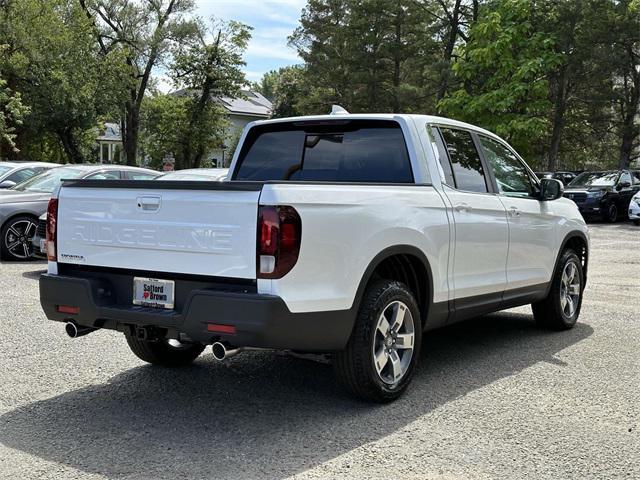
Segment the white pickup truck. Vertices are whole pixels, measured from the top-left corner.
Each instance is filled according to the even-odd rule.
[[[331,354],[338,378],[355,396],[381,402],[396,399],[409,384],[419,356],[424,331],[490,312],[531,303],[536,322],[552,329],[571,329],[578,317],[586,280],[589,245],[587,228],[575,204],[562,197],[562,183],[551,179],[538,180],[518,154],[498,136],[471,125],[433,116],[380,114],[342,114],[259,121],[246,126],[226,182],[172,181],[65,181],[48,206],[48,272],[40,280],[41,303],[49,319],[64,322],[72,338],[105,328],[123,332],[134,354],[150,363],[172,366],[189,364],[210,344],[217,360],[248,347]]]

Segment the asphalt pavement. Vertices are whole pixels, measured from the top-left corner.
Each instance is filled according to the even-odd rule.
[[[335,384],[330,365],[325,362],[266,352],[246,352],[221,363],[215,362],[209,350],[190,367],[174,370],[148,366],[131,354],[121,334],[101,331],[78,339],[68,339],[61,324],[46,320],[38,303],[38,278],[46,263],[0,263],[0,478],[5,479],[329,479],[633,479],[640,478],[640,228],[624,224],[593,226],[589,279],[579,322],[573,330],[558,333],[537,330],[528,307],[495,314],[430,333],[425,337],[419,368],[409,391],[397,402],[385,406],[365,404],[351,399]]]

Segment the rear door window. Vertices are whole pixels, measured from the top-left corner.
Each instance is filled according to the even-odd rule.
[[[487,184],[484,171],[481,160],[470,132],[464,130],[449,128],[440,128],[449,154],[457,189],[473,192],[488,192]]]
[[[413,183],[413,178],[410,161],[403,134],[398,123],[391,121],[327,121],[321,123],[277,124],[255,127],[250,131],[239,157],[234,180],[266,181],[271,180],[350,182]]]

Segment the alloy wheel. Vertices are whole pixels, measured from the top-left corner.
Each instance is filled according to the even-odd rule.
[[[28,219],[21,219],[9,225],[6,231],[4,241],[6,249],[12,256],[18,259],[28,259],[32,257],[33,251],[33,247],[31,242],[36,232],[37,227],[36,223]]]
[[[414,320],[410,310],[406,304],[400,301],[393,301],[385,307],[377,322],[372,349],[375,368],[380,379],[385,383],[391,385],[398,383],[405,375],[410,366],[414,348],[415,332]]]
[[[560,291],[560,297],[561,309],[563,313],[567,318],[571,318],[577,310],[580,298],[581,292],[580,277],[578,273],[578,268],[574,261],[570,261],[564,267],[561,280]]]

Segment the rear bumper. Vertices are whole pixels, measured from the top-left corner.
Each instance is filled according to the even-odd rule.
[[[180,311],[156,309],[115,302],[113,291],[117,290],[108,280],[44,274],[40,279],[40,298],[42,307],[48,319],[63,322],[74,320],[78,325],[118,330],[125,332],[133,327],[154,327],[174,338],[181,334],[188,336],[191,340],[207,344],[217,341],[225,341],[235,346],[298,350],[313,352],[326,352],[344,349],[350,335],[355,317],[352,310],[300,313],[292,313],[280,297],[255,293],[235,292],[206,289],[195,289],[190,291]],[[221,335],[207,331],[209,323],[233,326],[236,330],[235,334]],[[58,312],[58,305],[78,306],[79,312],[73,315]]]

